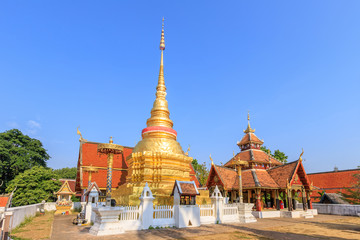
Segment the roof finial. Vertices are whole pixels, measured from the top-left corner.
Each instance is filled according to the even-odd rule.
[[[190,147],[190,143],[187,150],[188,151],[184,154],[187,156],[189,155]]]
[[[109,143],[113,143],[113,137],[111,135],[109,142]]]
[[[244,130],[244,133],[254,133],[255,131],[255,129],[252,129],[250,126],[250,119],[249,110],[248,113],[248,118],[247,116],[248,121],[248,125],[246,130]]]
[[[211,155],[210,153],[209,157],[211,161],[211,165],[214,165],[213,160],[211,156]]]
[[[299,161],[302,161],[302,156],[304,153],[304,151],[302,147],[302,152],[299,157]]]
[[[77,128],[77,135],[79,135],[80,136],[79,141],[82,142],[80,141],[85,141],[86,143],[87,140],[83,138],[81,133],[79,129],[80,127],[79,125]]]

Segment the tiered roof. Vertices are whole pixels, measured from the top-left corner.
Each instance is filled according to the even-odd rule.
[[[275,158],[269,155],[260,149],[250,149],[239,152],[238,154],[237,154],[227,162],[224,166],[227,167],[232,167],[237,163],[235,162],[240,160],[243,161],[252,162],[259,165],[266,164],[270,164],[274,166],[282,165],[282,163]]]
[[[232,168],[236,166],[240,161],[245,161],[249,163],[248,166],[250,168],[267,168],[273,166],[278,166],[283,164],[280,161],[260,149],[264,142],[264,141],[259,139],[255,134],[255,129],[252,129],[250,125],[250,117],[248,113],[248,123],[247,128],[244,132],[245,134],[241,140],[237,144],[241,151],[228,161],[224,166]]]
[[[282,189],[287,187],[288,185],[297,184],[297,182],[294,182],[295,176],[298,175],[302,183],[306,188],[310,188],[310,182],[306,176],[301,160],[297,160],[297,161],[267,169],[248,169],[242,170],[241,176],[242,178],[243,189],[252,189],[256,188],[271,189]],[[239,190],[239,178],[237,172],[233,169],[227,167],[212,165],[207,183],[207,187],[210,188],[211,186],[220,185],[227,191],[232,190]]]

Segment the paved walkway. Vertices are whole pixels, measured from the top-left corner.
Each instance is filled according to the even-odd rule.
[[[155,229],[129,232],[119,235],[103,237],[97,237],[93,236],[88,233],[90,226],[77,226],[72,224],[72,220],[76,215],[65,216],[61,215],[57,215],[54,220],[51,240],[68,240],[73,239],[80,240],[84,239],[89,240],[95,239],[99,240],[106,239],[132,239],[130,240],[145,239],[149,240],[158,239],[217,239],[211,237],[211,235],[228,234],[237,232],[241,232],[256,235],[264,239],[295,239],[302,240],[325,239],[335,239],[339,240],[346,239],[358,239],[356,238],[345,238],[341,235],[341,231],[352,231],[360,234],[360,228],[348,225],[333,223],[325,223],[329,221],[346,220],[355,217],[349,217],[330,215],[319,215],[312,219],[305,219],[301,218],[295,219],[282,218],[260,219],[256,223],[240,224],[218,224],[204,225],[200,227],[179,229],[174,228],[168,229]],[[337,237],[328,238],[321,234],[310,236],[300,233],[291,233],[279,232],[279,228],[286,228],[304,224],[311,229],[311,225],[325,227],[332,231],[339,231]],[[277,229],[275,232],[273,229]]]

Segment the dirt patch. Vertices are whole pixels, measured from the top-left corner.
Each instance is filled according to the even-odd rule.
[[[29,239],[33,240],[44,239],[50,239],[50,237],[52,225],[54,218],[53,212],[47,212],[43,215],[37,216],[30,220],[27,220],[25,224],[20,226],[12,231],[11,233],[11,237],[15,239],[20,239],[24,240]]]
[[[289,226],[289,225],[276,228],[271,228],[272,232],[273,231],[288,233],[300,234],[309,236],[314,237],[321,237],[326,239],[329,238],[337,238],[341,237],[343,239],[359,239],[360,233],[360,218],[356,217],[348,217],[344,219],[326,221],[320,222],[311,221],[307,223],[299,223]]]

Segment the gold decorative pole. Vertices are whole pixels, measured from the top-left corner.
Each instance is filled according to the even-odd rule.
[[[89,175],[88,178],[88,187],[90,187],[92,177],[92,173],[94,172],[98,172],[98,169],[97,168],[92,166],[92,165],[85,167],[84,170],[86,173],[87,171]]]
[[[236,164],[239,180],[239,202],[242,203],[243,203],[243,196],[242,179],[241,173],[243,164],[244,166],[248,164],[248,162],[240,160],[240,157],[239,159],[235,161],[235,166]]]
[[[110,139],[109,143],[98,144],[98,152],[100,153],[107,154],[108,158],[107,159],[108,168],[107,166],[107,178],[106,197],[106,205],[110,207],[111,205],[111,198],[112,178],[112,171],[114,154],[119,154],[123,152],[123,147],[119,145],[113,143],[112,137],[110,137]]]

